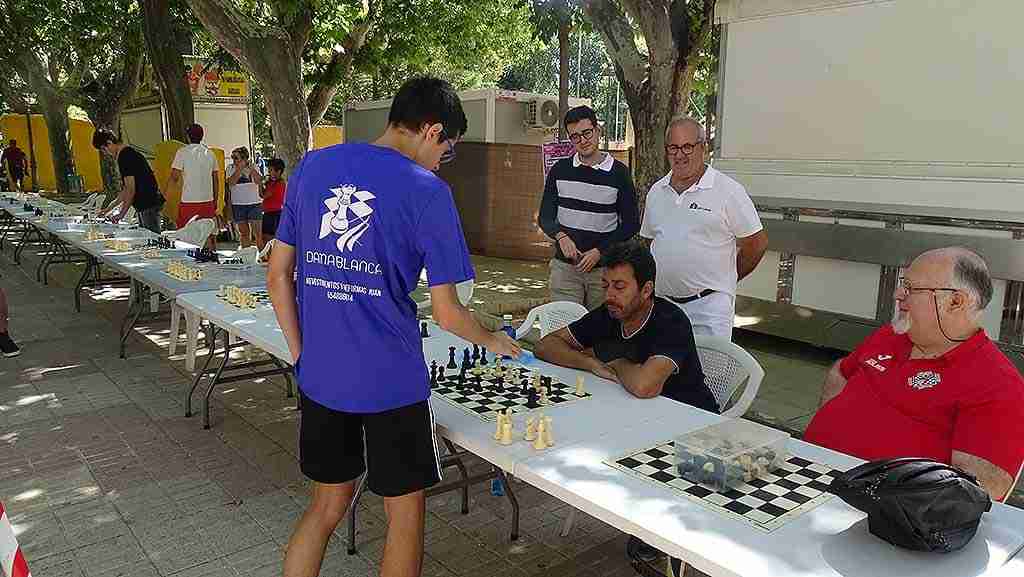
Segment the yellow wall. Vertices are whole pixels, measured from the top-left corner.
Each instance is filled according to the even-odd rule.
[[[76,171],[82,178],[84,190],[89,191],[98,191],[104,188],[100,163],[99,151],[92,146],[92,137],[95,129],[91,122],[75,119],[70,119],[71,145]]]
[[[38,188],[42,190],[56,190],[55,174],[45,121],[41,115],[35,114],[32,118],[33,150],[37,167]],[[26,152],[28,163],[32,163],[32,153],[28,151],[29,139],[25,115],[7,114],[0,117],[0,128],[4,135],[4,147],[12,138],[17,140],[19,148]],[[26,173],[25,184],[26,188],[33,187],[31,165]]]
[[[332,125],[318,125],[313,127],[313,148],[318,149],[342,143],[344,139],[343,127]]]
[[[166,200],[162,213],[174,222],[177,218],[181,195],[181,180],[176,185],[168,187],[171,168],[176,152],[185,145],[176,139],[158,143],[155,148],[155,158],[151,164],[162,192]],[[210,147],[217,161],[219,174],[219,188],[220,192],[217,210],[218,214],[227,215],[224,207],[225,157],[223,149]]]
[[[158,143],[154,149],[155,158],[151,164],[159,186],[166,200],[162,213],[172,221],[176,221],[181,194],[181,182],[174,186],[168,188],[171,167],[175,154],[184,144],[174,139]]]

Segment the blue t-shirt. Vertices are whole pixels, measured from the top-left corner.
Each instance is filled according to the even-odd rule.
[[[287,196],[276,237],[296,249],[296,290],[303,349],[295,370],[302,392],[320,404],[336,410],[359,413],[380,412],[423,401],[431,395],[416,315],[416,305],[409,295],[416,288],[422,268],[427,268],[429,286],[458,283],[475,277],[451,189],[440,178],[393,149],[367,144],[343,144],[308,152],[290,177]]]

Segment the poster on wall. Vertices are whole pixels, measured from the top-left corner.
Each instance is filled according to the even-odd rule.
[[[566,140],[564,141],[553,141],[542,144],[542,153],[543,173],[545,180],[552,166],[560,159],[572,157],[575,153],[575,148],[571,141]]]
[[[246,75],[240,71],[222,69],[219,64],[207,62],[202,59],[184,56],[185,68],[183,72],[193,97],[196,101],[231,101],[246,100],[250,97],[249,81]],[[159,89],[151,66],[146,66],[131,106],[160,103]]]

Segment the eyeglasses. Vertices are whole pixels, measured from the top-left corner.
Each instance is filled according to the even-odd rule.
[[[439,137],[441,142],[448,142],[448,148],[441,156],[439,160],[440,164],[448,164],[456,158],[455,145],[449,138],[444,128],[442,128]]]
[[[897,292],[902,291],[909,295],[915,292],[928,291],[933,292],[937,291],[948,292],[956,292],[960,289],[949,287],[915,287],[909,280],[902,278],[897,279],[896,290]]]
[[[682,152],[688,155],[692,153],[699,144],[704,144],[704,141],[698,141],[693,143],[686,143],[682,145],[669,144],[665,147],[668,154],[674,156]]]
[[[593,135],[596,129],[592,128],[588,128],[577,133],[573,133],[569,134],[569,138],[571,142],[575,144],[580,142],[583,140],[589,140]]]

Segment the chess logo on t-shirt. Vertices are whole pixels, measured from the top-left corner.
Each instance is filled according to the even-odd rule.
[[[322,215],[320,228],[319,239],[323,239],[332,233],[339,235],[336,244],[339,252],[351,251],[360,238],[370,228],[370,217],[374,211],[368,202],[376,198],[374,194],[365,190],[358,190],[355,185],[347,184],[340,187],[335,187],[330,189],[334,196],[328,198],[324,201],[327,211]]]
[[[931,371],[922,371],[913,376],[908,379],[908,383],[913,389],[920,390],[932,388],[938,385],[941,381],[941,377],[938,373]]]

